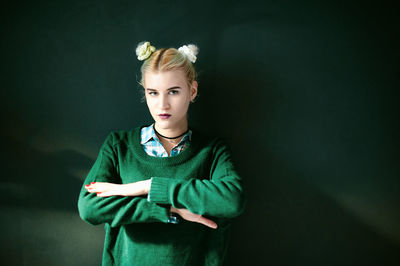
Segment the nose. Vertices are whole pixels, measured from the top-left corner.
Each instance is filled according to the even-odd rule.
[[[161,110],[168,110],[170,107],[168,96],[169,95],[165,95],[163,93],[160,97],[159,106]]]

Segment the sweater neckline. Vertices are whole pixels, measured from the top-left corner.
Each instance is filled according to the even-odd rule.
[[[191,158],[198,145],[198,139],[193,129],[192,137],[190,145],[180,153],[174,156],[170,157],[155,157],[147,154],[140,143],[141,140],[140,135],[141,129],[146,126],[141,126],[136,128],[133,132],[133,145],[134,151],[135,156],[143,162],[148,163],[162,165],[175,165],[180,164],[186,161]]]

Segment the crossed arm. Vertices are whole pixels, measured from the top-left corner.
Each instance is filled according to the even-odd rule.
[[[131,197],[147,195],[149,193],[151,185],[151,179],[145,180],[127,184],[119,184],[104,182],[92,182],[89,184],[85,185],[85,189],[90,193],[96,193],[98,197],[103,197],[120,196]],[[171,213],[175,213],[179,215],[184,219],[191,222],[196,222],[204,225],[211,228],[216,229],[217,225],[215,222],[200,215],[195,214],[184,208],[176,208],[171,205],[170,210]]]
[[[89,223],[94,225],[104,223],[108,223],[113,227],[131,223],[166,222],[170,213],[176,213],[186,220],[203,224],[211,228],[218,227],[214,222],[204,217],[205,216],[227,219],[235,217],[243,212],[245,204],[245,199],[241,179],[236,173],[231,162],[230,155],[225,145],[218,144],[212,165],[209,179],[162,177],[153,177],[149,179],[121,185],[121,178],[117,172],[118,157],[113,147],[113,136],[111,133],[101,148],[99,155],[87,176],[81,191],[78,202],[78,207],[81,218]]]

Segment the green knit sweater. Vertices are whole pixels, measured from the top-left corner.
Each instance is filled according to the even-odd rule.
[[[230,219],[239,215],[244,210],[245,200],[241,179],[234,169],[228,147],[219,139],[206,137],[194,130],[191,145],[181,153],[173,157],[158,158],[147,155],[140,144],[140,127],[130,131],[113,132],[107,137],[82,187],[78,203],[78,207],[81,218],[92,225],[104,223],[106,232],[102,265],[223,265],[227,248]],[[84,185],[94,182],[131,183],[153,177],[149,196],[129,197],[116,196],[103,198],[87,192]],[[212,229],[200,224],[183,220],[176,224],[168,223],[170,205],[179,208],[185,208],[192,212],[213,219],[218,225],[218,229]]]

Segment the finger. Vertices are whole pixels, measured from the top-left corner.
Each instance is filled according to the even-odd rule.
[[[110,193],[104,192],[98,192],[95,194],[99,197],[108,197],[113,195],[108,194]]]
[[[88,192],[93,193],[100,192],[98,188],[94,186],[87,186],[89,187],[84,187],[86,188]]]
[[[92,185],[86,187],[87,190],[91,193],[100,192],[104,192],[108,190],[110,188],[106,185],[103,185],[103,183],[95,183],[91,184]]]
[[[198,221],[199,222],[204,225],[213,229],[217,229],[217,224],[213,221],[202,216],[201,215]]]
[[[90,189],[92,187],[93,181],[91,184],[87,184],[83,187],[85,187],[85,189]]]
[[[90,184],[86,184],[85,187],[85,189],[89,189],[93,188],[97,186],[98,183],[99,185],[99,182],[95,183],[97,182],[91,182]]]
[[[87,186],[85,186],[85,189],[90,193],[98,192],[96,190],[95,192],[95,188]]]
[[[106,189],[98,188],[91,188],[87,189],[89,193],[104,193],[108,191]]]

